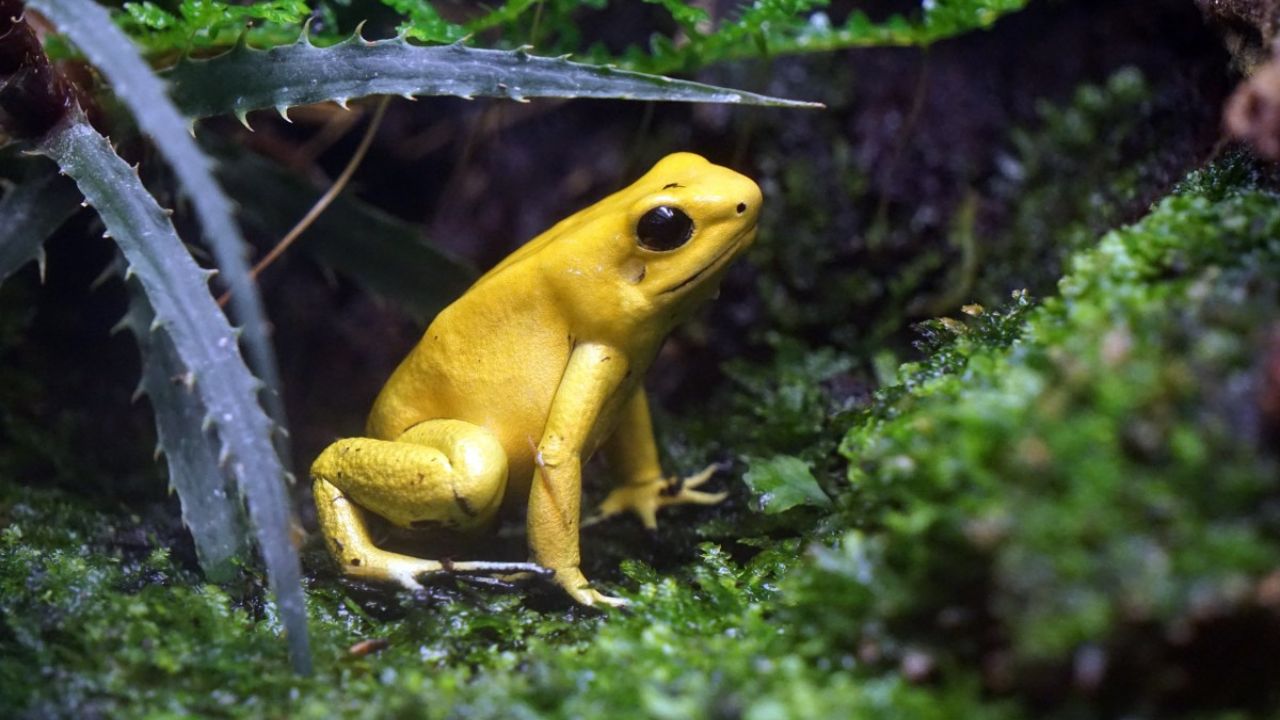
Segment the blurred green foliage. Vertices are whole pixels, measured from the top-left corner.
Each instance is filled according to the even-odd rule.
[[[1086,84],[1077,89],[1069,103],[1058,105],[1041,100],[1036,106],[1039,123],[1013,131],[1010,150],[999,162],[1000,170],[989,191],[993,198],[1010,202],[1012,214],[995,233],[984,235],[977,240],[984,270],[974,284],[973,296],[988,301],[1017,289],[1028,289],[1037,294],[1048,293],[1061,275],[1065,258],[1111,227],[1160,186],[1154,174],[1168,137],[1161,131],[1177,119],[1136,68],[1125,68],[1115,73],[1102,84]]]
[[[472,10],[426,0],[379,0],[400,18],[395,30],[425,43],[451,43],[484,34],[484,46],[532,45],[539,54],[579,53],[593,63],[613,62],[627,68],[659,74],[688,72],[717,62],[875,46],[925,46],[942,39],[991,25],[1003,15],[1022,9],[1028,0],[933,0],[911,16],[894,15],[880,22],[858,9],[837,23],[827,13],[830,0],[753,0],[730,10],[725,17],[713,18],[701,4],[682,0],[645,0],[662,9],[645,46],[633,43],[616,52],[583,31],[593,25],[593,14],[606,10],[609,0],[516,0]],[[359,20],[378,15],[372,2],[363,7],[348,0],[324,0],[311,9],[301,0],[286,0],[241,4],[212,0],[181,0],[177,2],[126,2],[120,23],[154,55],[224,47],[236,41],[247,24],[252,24],[245,41],[262,48],[293,41],[297,25],[308,17],[319,18],[317,38],[326,43],[351,29],[338,27],[338,18],[364,14]]]
[[[1259,396],[1265,354],[1280,304],[1280,204],[1274,192],[1230,183],[1248,173],[1248,164],[1235,158],[1194,176],[1138,224],[1106,234],[1097,247],[1075,254],[1060,291],[1008,330],[1017,340],[993,343],[971,323],[954,323],[952,350],[966,356],[935,376],[904,365],[900,388],[882,390],[874,407],[848,432],[840,449],[851,462],[843,524],[855,529],[824,552],[828,563],[807,568],[799,597],[819,611],[815,624],[834,614],[857,636],[870,627],[900,641],[936,642],[959,629],[996,623],[1018,661],[1062,660],[1084,646],[1108,647],[1133,628],[1156,623],[1170,638],[1199,618],[1242,611],[1257,604],[1255,588],[1280,555],[1279,467],[1269,447]]]
[[[270,46],[292,42],[297,36],[297,27],[312,14],[305,0],[273,0],[243,4],[226,3],[219,0],[182,0],[177,3],[158,4],[150,0],[123,3],[123,13],[117,16],[118,21],[131,37],[150,53],[186,52],[206,48],[227,47],[242,37],[255,46]]]

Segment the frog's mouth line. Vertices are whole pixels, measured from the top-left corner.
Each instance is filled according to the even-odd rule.
[[[745,230],[734,238],[732,242],[728,245],[707,264],[692,275],[679,283],[662,291],[658,294],[667,294],[678,290],[688,285],[696,280],[704,274],[718,265],[722,259],[731,254],[732,251],[738,248],[742,240],[754,227]]]

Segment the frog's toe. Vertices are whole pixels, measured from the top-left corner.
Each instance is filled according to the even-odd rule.
[[[657,528],[657,505],[646,505],[633,508],[633,512],[638,516],[644,528],[655,532]]]
[[[593,600],[592,605],[600,605],[617,608],[623,608],[630,605],[630,601],[626,599],[608,595],[592,590]]]
[[[618,608],[627,607],[630,603],[627,599],[607,595],[591,588],[582,588],[570,592],[573,599],[581,604],[593,607],[597,607],[601,606]]]
[[[728,497],[728,492],[708,492],[695,489],[710,481],[716,472],[724,468],[718,463],[711,465],[699,472],[680,481],[672,482],[659,500],[659,504],[664,507],[673,505],[686,504],[712,505],[720,503]]]
[[[556,582],[578,603],[589,606],[599,606],[622,607],[630,603],[624,599],[613,597],[600,592],[593,588],[577,567],[565,568],[556,572]]]
[[[405,589],[411,592],[418,592],[423,590],[423,586],[416,580],[416,575],[421,573],[415,573],[407,569],[393,570],[388,573],[388,579]]]
[[[681,487],[685,489],[691,489],[696,488],[704,484],[710,480],[718,470],[722,469],[721,464],[717,463],[711,465],[699,472],[683,480]]]
[[[674,498],[677,503],[684,504],[689,504],[712,505],[720,503],[728,497],[728,492],[719,492],[713,493],[686,489]]]

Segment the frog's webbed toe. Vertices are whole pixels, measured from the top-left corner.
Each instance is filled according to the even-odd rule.
[[[630,483],[614,489],[601,504],[596,515],[583,524],[591,524],[620,513],[629,511],[635,513],[647,529],[657,529],[657,511],[665,507],[686,504],[711,505],[721,502],[729,496],[727,492],[708,492],[696,489],[708,482],[721,465],[713,464],[700,472],[683,480],[677,477],[655,479],[647,483]]]
[[[579,569],[575,567],[556,571],[556,582],[578,603],[589,606],[627,607],[630,603],[627,599],[607,595],[593,588]]]
[[[320,520],[331,553],[345,574],[367,580],[393,583],[411,591],[422,590],[421,578],[426,575],[441,573],[505,576],[546,576],[551,572],[535,563],[474,561],[456,562],[418,558],[388,551],[376,547],[364,523],[363,511],[353,503],[337,488],[323,479],[317,479],[314,488]]]
[[[713,464],[698,473],[683,480],[672,483],[663,493],[660,502],[660,507],[681,504],[692,504],[709,505],[718,504],[728,497],[728,493],[724,491],[713,493],[695,489],[707,483],[711,478],[722,466],[718,464]]]

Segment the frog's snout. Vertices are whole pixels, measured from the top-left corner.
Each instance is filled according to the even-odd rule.
[[[734,173],[736,181],[729,197],[731,201],[736,198],[737,202],[734,208],[736,217],[740,218],[748,227],[754,228],[758,218],[763,202],[762,192],[757,184],[746,176]]]
[[[749,178],[741,175],[741,182],[736,195],[739,199],[734,209],[737,217],[743,226],[740,241],[744,248],[752,244],[755,238],[757,223],[763,202],[763,196],[757,184]]]

